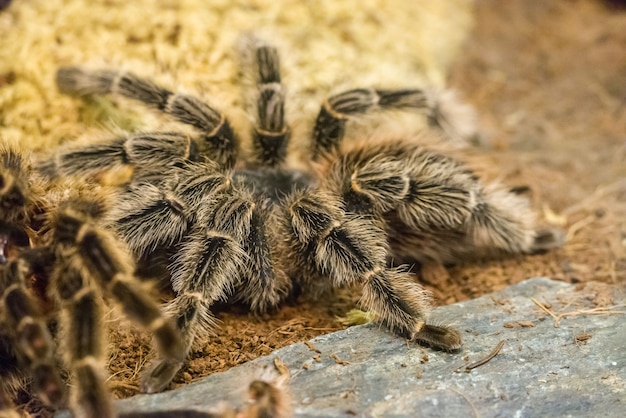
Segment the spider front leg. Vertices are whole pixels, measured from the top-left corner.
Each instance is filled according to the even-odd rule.
[[[199,142],[201,152],[226,167],[232,167],[237,155],[238,141],[227,118],[213,107],[193,96],[175,93],[159,86],[152,82],[141,78],[133,74],[106,70],[89,71],[78,67],[63,67],[58,70],[56,79],[59,90],[63,93],[80,96],[114,94],[138,101],[158,110],[174,118],[179,122],[193,126],[203,134],[203,140]]]
[[[137,260],[150,260],[158,250],[169,250],[179,243],[196,222],[200,203],[207,196],[215,195],[229,189],[231,184],[231,178],[219,171],[214,163],[207,162],[197,163],[180,161],[179,165],[175,167],[161,168],[158,173],[149,171],[140,173],[128,187],[116,197],[115,203],[107,215],[108,224],[126,243]]]
[[[196,337],[209,335],[216,323],[210,308],[214,302],[225,299],[240,277],[247,256],[240,244],[227,232],[208,228],[196,227],[190,234],[187,240],[181,244],[170,268],[172,275],[172,283],[176,296],[168,305],[166,309],[168,317],[172,318],[182,338],[182,357],[186,358]],[[141,391],[145,393],[153,393],[161,391],[166,388],[184,364],[176,359],[158,358],[144,373],[141,384]]]
[[[176,296],[167,307],[168,315],[173,318],[183,337],[184,348],[183,355],[187,355],[196,337],[202,338],[210,333],[215,324],[210,308],[215,302],[233,297],[244,301],[255,311],[263,311],[279,303],[289,293],[290,281],[276,266],[276,255],[273,251],[273,238],[266,231],[264,221],[273,216],[263,202],[257,202],[252,193],[232,187],[215,194],[209,194],[196,205],[197,220],[188,236],[179,246],[170,266],[172,286]],[[150,393],[160,391],[168,385],[182,365],[161,358],[147,370],[142,383],[142,391]]]
[[[18,362],[22,367],[27,368],[32,379],[32,388],[35,394],[47,405],[59,408],[65,399],[64,384],[58,373],[54,357],[55,346],[42,314],[26,285],[28,279],[37,269],[45,264],[49,264],[52,259],[46,248],[42,250],[30,250],[4,267],[0,279],[0,299],[4,308],[4,320],[11,331],[9,337],[13,341],[18,352]],[[0,391],[7,392],[3,382],[0,386]],[[24,360],[20,361],[22,356]]]
[[[101,328],[98,288],[118,301],[126,314],[153,334],[162,357],[182,363],[182,349],[179,336],[174,325],[161,315],[159,307],[146,290],[133,276],[134,265],[121,243],[108,231],[95,226],[93,220],[103,213],[101,202],[74,199],[63,203],[53,223],[53,240],[57,261],[52,280],[52,287],[66,314],[69,363],[79,383],[74,394],[74,406],[85,416],[112,416],[113,412],[108,394],[104,387],[102,359]]]
[[[345,206],[337,196],[309,191],[293,195],[287,202],[287,226],[297,265],[292,274],[305,275],[304,281],[312,281],[327,277],[335,287],[359,283],[363,285],[363,295],[359,303],[376,314],[377,320],[399,335],[440,348],[448,350],[458,349],[461,344],[460,333],[451,327],[427,324],[431,298],[429,293],[416,282],[411,274],[401,268],[387,268],[386,263],[389,251],[381,221],[373,214],[346,212],[341,208]]]

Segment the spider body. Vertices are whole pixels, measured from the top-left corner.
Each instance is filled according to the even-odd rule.
[[[285,100],[276,48],[252,38],[248,52],[257,82],[256,120],[247,154],[226,117],[218,109],[191,95],[177,94],[132,74],[106,70],[89,71],[78,67],[62,67],[57,74],[59,90],[72,95],[115,94],[135,100],[196,128],[197,136],[168,131],[131,134],[103,143],[65,148],[39,162],[36,171],[52,180],[69,176],[92,176],[119,165],[133,166],[132,178],[115,192],[114,202],[107,211],[77,203],[59,211],[54,227],[57,246],[70,252],[58,258],[63,266],[74,260],[81,265],[77,279],[95,275],[91,270],[104,271],[92,279],[126,306],[137,304],[119,288],[120,277],[131,275],[132,260],[123,262],[130,253],[140,274],[164,274],[175,295],[164,309],[180,337],[180,345],[167,345],[161,326],[165,320],[157,315],[139,315],[139,320],[161,340],[161,354],[143,374],[140,390],[151,393],[167,388],[193,345],[216,326],[211,308],[221,301],[242,301],[259,313],[277,306],[296,290],[318,292],[335,287],[357,285],[362,287],[361,305],[375,314],[377,321],[402,337],[452,352],[461,347],[461,335],[453,327],[429,323],[430,295],[418,282],[408,263],[418,262],[424,269],[495,256],[522,254],[559,245],[558,235],[538,230],[527,200],[495,183],[485,185],[465,164],[446,154],[445,139],[432,149],[430,139],[374,136],[355,142],[344,141],[348,120],[386,110],[421,111],[433,127],[455,141],[469,134],[437,99],[422,89],[385,90],[356,88],[331,96],[322,105],[308,144],[301,138],[293,138],[284,111]],[[289,143],[295,139],[309,148],[309,159],[295,168],[288,163]],[[119,251],[110,244],[118,236],[129,251]],[[65,296],[59,283],[54,286],[61,301],[74,298]],[[79,379],[87,386],[95,380],[86,375]],[[89,294],[80,285],[70,294]],[[99,345],[92,337],[93,350]]]

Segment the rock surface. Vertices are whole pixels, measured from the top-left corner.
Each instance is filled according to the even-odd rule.
[[[481,298],[436,309],[432,315],[435,321],[457,324],[464,336],[464,347],[459,353],[447,353],[419,347],[372,325],[359,326],[313,339],[310,343],[319,353],[300,343],[278,350],[273,354],[175,390],[153,395],[141,395],[117,402],[120,413],[131,416],[137,413],[168,411],[175,417],[177,410],[211,411],[221,400],[239,406],[245,397],[247,384],[265,369],[273,369],[273,360],[278,357],[290,368],[294,412],[296,417],[382,417],[397,416],[446,417],[537,417],[541,416],[602,417],[619,417],[626,411],[626,314],[624,289],[617,289],[612,295],[615,307],[597,308],[585,290],[577,291],[573,285],[538,277]],[[501,341],[505,342],[499,354],[484,364],[467,371],[466,366],[486,357]],[[556,315],[567,312],[580,312],[574,315],[562,317],[558,322],[537,304],[534,299]]]

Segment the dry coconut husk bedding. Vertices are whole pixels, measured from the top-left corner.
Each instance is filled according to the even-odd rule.
[[[626,280],[626,36],[626,13],[617,2],[554,0],[535,2],[522,0],[434,1],[285,1],[209,2],[196,1],[22,0],[0,13],[0,137],[4,143],[30,150],[36,156],[65,141],[91,141],[113,136],[121,130],[147,130],[171,126],[166,120],[125,101],[107,98],[84,102],[59,95],[54,86],[54,71],[61,65],[86,63],[93,67],[124,68],[173,88],[180,87],[215,102],[244,134],[250,124],[240,83],[236,45],[239,34],[249,30],[266,36],[279,45],[294,135],[305,134],[324,96],[348,87],[377,85],[387,87],[431,85],[456,89],[477,111],[479,136],[471,152],[480,154],[506,184],[530,187],[534,204],[546,223],[560,227],[568,234],[565,246],[550,253],[450,268],[449,278],[424,285],[434,293],[436,304],[448,304],[480,296],[537,275],[577,284],[599,306],[610,306],[617,294],[623,296]],[[272,352],[277,348],[346,327],[340,320],[358,301],[358,291],[344,289],[323,300],[302,299],[265,315],[252,315],[238,305],[219,311],[220,326],[206,344],[194,350],[188,365],[174,381],[178,386]],[[150,353],[150,337],[124,323],[115,309],[107,317],[117,330],[110,333],[109,384],[116,397],[128,397],[138,392],[137,378]]]

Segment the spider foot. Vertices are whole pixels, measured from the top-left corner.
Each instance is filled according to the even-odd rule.
[[[562,246],[566,240],[566,235],[563,230],[556,228],[543,228],[536,231],[536,233],[530,252],[532,254],[543,253]]]
[[[176,374],[182,367],[184,363],[182,361],[174,359],[161,359],[152,364],[152,365],[145,373],[142,378],[140,385],[140,389],[142,393],[155,393],[160,392],[167,388]]]
[[[413,336],[413,341],[415,341],[419,344],[446,351],[455,351],[460,349],[462,345],[462,339],[458,330],[452,327],[444,325],[440,325],[424,324],[420,330]]]

